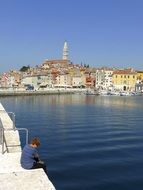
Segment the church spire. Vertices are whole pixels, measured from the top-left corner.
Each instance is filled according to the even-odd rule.
[[[68,60],[68,48],[67,41],[64,42],[63,53],[63,60]]]

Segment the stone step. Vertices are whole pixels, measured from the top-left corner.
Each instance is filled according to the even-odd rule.
[[[21,146],[19,134],[17,130],[16,131],[14,130],[5,130],[4,133],[6,144],[6,145],[8,152],[21,152]]]
[[[6,142],[6,144],[10,146],[21,145],[18,131],[12,130],[5,130],[4,133],[5,138]]]

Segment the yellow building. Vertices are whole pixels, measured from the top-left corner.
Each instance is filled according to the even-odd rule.
[[[113,85],[116,90],[127,91],[134,91],[135,89],[135,85],[137,81],[137,72],[136,72],[132,69],[124,69],[122,70],[116,70],[113,72],[113,76],[112,79]]]
[[[137,79],[140,83],[141,82],[143,81],[143,71],[136,71],[137,73]]]

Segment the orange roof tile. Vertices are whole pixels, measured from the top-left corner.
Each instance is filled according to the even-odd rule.
[[[113,71],[113,74],[120,74],[118,75],[124,74],[122,75],[129,74],[136,74],[136,72],[130,69],[127,69],[123,70],[117,70]]]

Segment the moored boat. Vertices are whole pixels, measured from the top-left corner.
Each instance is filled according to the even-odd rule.
[[[135,94],[133,92],[125,91],[124,92],[120,92],[120,96],[133,96]]]

